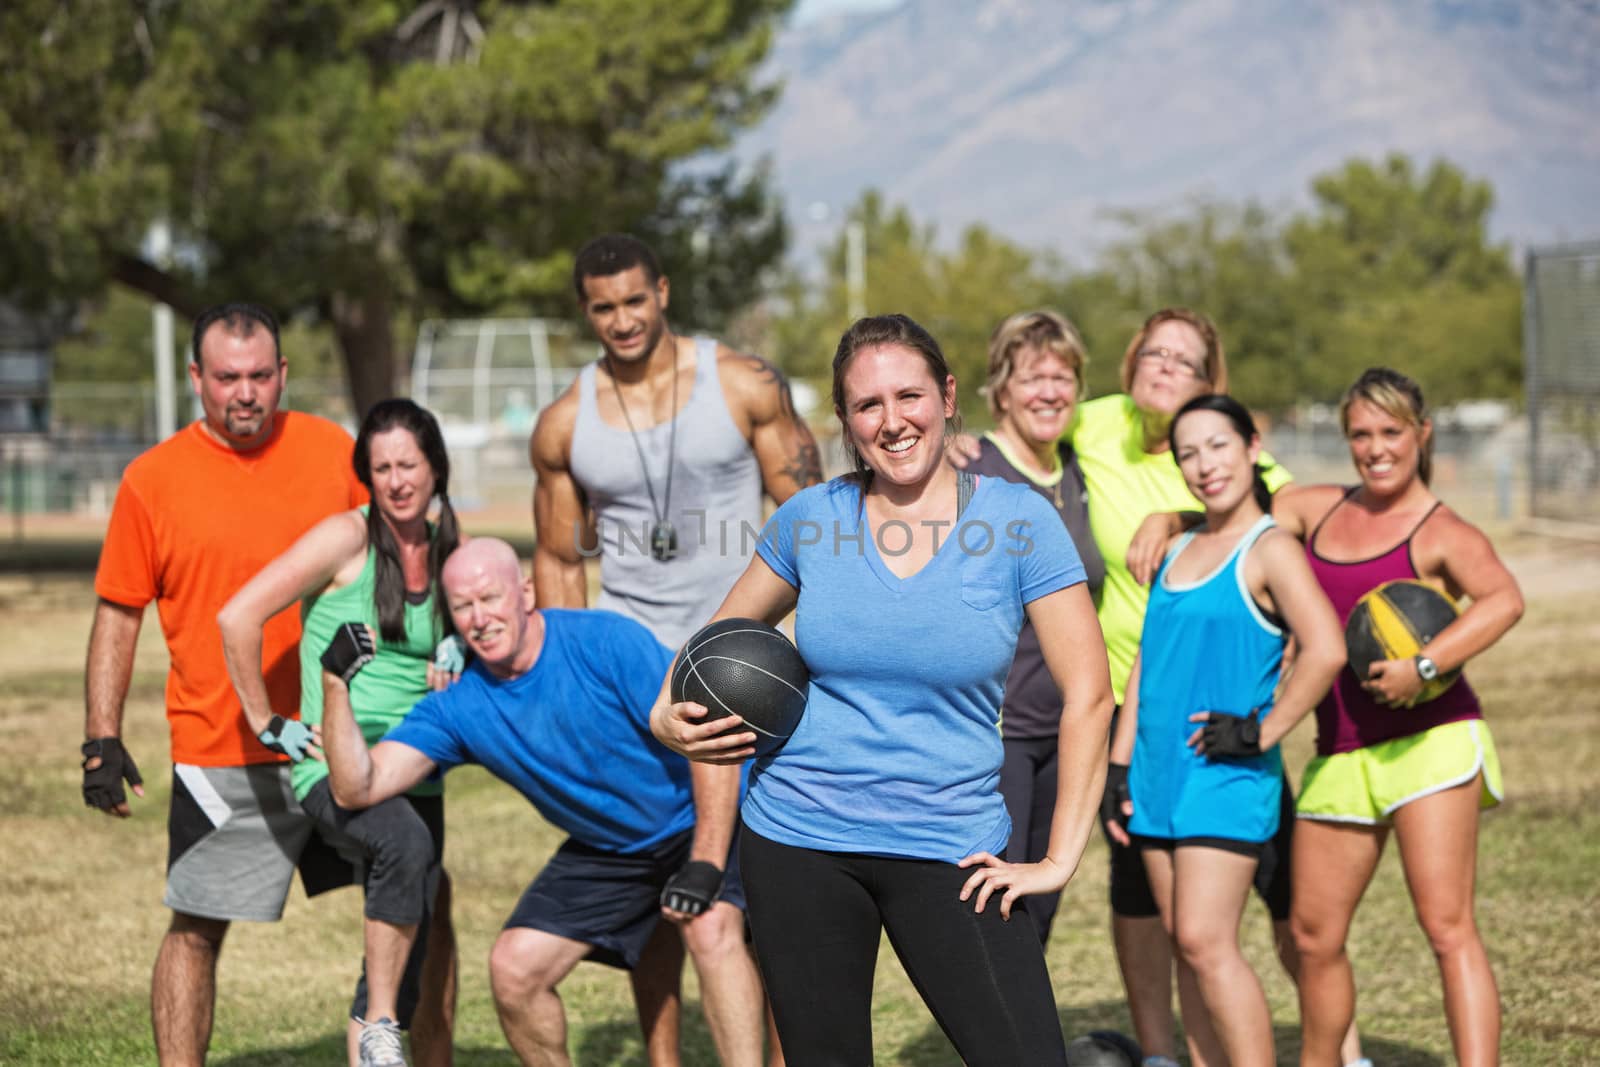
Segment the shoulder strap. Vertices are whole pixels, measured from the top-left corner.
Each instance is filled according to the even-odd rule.
[[[1336,510],[1359,490],[1360,485],[1350,487],[1344,492],[1339,499],[1317,522],[1306,539],[1306,544],[1312,544],[1320,530]]]
[[[1436,500],[1434,504],[1413,527],[1405,539],[1408,543],[1417,533],[1420,529],[1442,505],[1442,501]]]
[[[720,386],[717,363],[717,342],[715,338],[697,335],[693,338],[696,363],[696,380],[703,382],[710,381]]]
[[[1247,554],[1256,541],[1266,532],[1277,524],[1270,514],[1264,514],[1241,539],[1239,543],[1235,548],[1235,554],[1240,558]]]
[[[580,368],[578,375],[578,384],[579,406],[580,413],[586,409],[591,410],[597,410],[597,373],[598,361],[593,361]]]
[[[1169,567],[1194,540],[1198,532],[1198,528],[1184,531],[1167,551],[1158,566],[1156,574],[1152,581],[1152,589],[1158,583],[1166,587],[1165,574]]]
[[[957,521],[961,518],[970,502],[975,491],[977,478],[970,470],[959,470],[957,474],[957,487],[958,491],[957,506]]]

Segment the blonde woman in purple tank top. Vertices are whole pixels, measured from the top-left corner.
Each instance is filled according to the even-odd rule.
[[[1458,621],[1427,644],[1415,658],[1374,662],[1364,684],[1346,669],[1318,710],[1318,751],[1303,780],[1293,852],[1293,931],[1303,966],[1299,985],[1303,1032],[1302,1067],[1339,1067],[1338,1046],[1355,1013],[1355,982],[1345,943],[1352,919],[1392,830],[1398,844],[1415,910],[1438,960],[1455,1059],[1465,1067],[1499,1063],[1500,1007],[1497,987],[1473,914],[1479,810],[1499,802],[1499,764],[1476,699],[1463,678],[1433,702],[1417,703],[1425,679],[1456,669],[1500,638],[1521,616],[1524,604],[1517,584],[1483,533],[1440,503],[1429,488],[1431,427],[1417,383],[1393,370],[1367,370],[1344,396],[1340,415],[1360,483],[1354,487],[1289,485],[1275,496],[1273,514],[1280,526],[1305,541],[1313,570],[1343,621],[1361,595],[1387,579],[1418,578],[1470,602]]]

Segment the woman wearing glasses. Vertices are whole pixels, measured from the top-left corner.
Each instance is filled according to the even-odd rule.
[[[1198,506],[1169,450],[1168,429],[1175,413],[1194,397],[1227,391],[1227,365],[1218,330],[1204,314],[1173,306],[1153,313],[1132,337],[1121,360],[1120,377],[1123,393],[1081,402],[1068,435],[1087,489],[1091,533],[1106,569],[1097,609],[1109,656],[1115,698],[1120,706],[1139,646],[1148,596],[1146,583],[1161,561],[1167,535],[1135,537],[1147,516],[1169,510],[1191,512]],[[1111,765],[1102,810],[1111,851],[1112,929],[1134,1026],[1149,1067],[1176,1062],[1171,991],[1172,960],[1169,944],[1139,851],[1113,838],[1125,838],[1121,805],[1127,796],[1127,765]],[[1289,929],[1289,838],[1293,824],[1292,798],[1286,788],[1280,835],[1266,847],[1255,885],[1271,913],[1281,963],[1293,975],[1299,964]],[[1196,1063],[1225,1063],[1220,1044],[1204,1023],[1204,1011],[1189,1012],[1200,1024],[1187,1030]],[[1264,480],[1275,490],[1289,475],[1263,454]],[[1180,993],[1198,1007],[1199,989],[1188,970],[1180,970]],[[1359,1042],[1353,1025],[1343,1044],[1346,1063],[1360,1063]],[[963,449],[968,460],[979,458],[975,446]]]
[[[1121,706],[1140,642],[1149,592],[1146,584],[1162,561],[1167,538],[1136,536],[1148,514],[1169,509],[1192,512],[1197,505],[1171,452],[1167,434],[1175,413],[1194,397],[1227,392],[1228,376],[1223,346],[1214,324],[1203,314],[1176,306],[1153,313],[1130,340],[1121,362],[1121,381],[1126,393],[1082,402],[1070,436],[1089,491],[1091,529],[1107,570],[1098,613],[1108,651],[1115,698]],[[1175,1060],[1171,998],[1172,956],[1140,852],[1126,841],[1123,801],[1127,799],[1127,765],[1114,762],[1109,769],[1102,814],[1111,851],[1111,897],[1113,933],[1136,1033],[1151,1066]],[[1292,792],[1284,785],[1277,836],[1264,847],[1254,885],[1271,914],[1280,962],[1293,977],[1300,965],[1290,929],[1290,850],[1294,821]],[[1179,966],[1179,987],[1194,1025],[1185,1027],[1194,1063],[1227,1063],[1217,1035],[1209,1028],[1193,972]],[[1289,480],[1288,473],[1263,452],[1260,459],[1265,486],[1274,491]],[[1358,1032],[1352,1023],[1340,1045],[1344,1064],[1362,1064]]]
[[[1119,378],[1125,392],[1080,403],[1071,438],[1089,492],[1091,531],[1107,567],[1098,612],[1107,647],[1115,699],[1120,707],[1138,650],[1149,592],[1131,567],[1128,553],[1143,520],[1152,512],[1195,509],[1195,502],[1169,449],[1168,428],[1175,413],[1194,397],[1227,391],[1227,370],[1222,343],[1211,320],[1196,311],[1174,307],[1154,312],[1130,340],[1122,359]],[[1175,1059],[1171,997],[1172,956],[1138,848],[1110,838],[1111,854],[1111,900],[1113,933],[1136,1035],[1150,1062],[1161,1063],[1159,1056]],[[1125,764],[1112,764],[1108,773],[1103,819],[1121,825],[1128,770]],[[1214,1035],[1190,1029],[1190,1038],[1207,1062],[1224,1062]],[[1180,972],[1180,992],[1199,996],[1187,972]],[[1274,919],[1288,921],[1288,895],[1285,891],[1281,909],[1274,909]],[[1273,488],[1284,478],[1280,468],[1267,477]],[[1155,558],[1144,563],[1152,571],[1164,544],[1157,544]],[[1188,1018],[1204,1018],[1204,1012],[1189,1012]]]

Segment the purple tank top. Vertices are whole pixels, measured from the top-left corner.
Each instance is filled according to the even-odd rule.
[[[1367,693],[1348,665],[1341,670],[1333,685],[1316,710],[1318,756],[1324,756],[1356,750],[1384,741],[1412,735],[1451,722],[1482,718],[1479,701],[1464,676],[1437,698],[1409,709],[1386,706]],[[1321,519],[1307,540],[1306,552],[1314,575],[1331,602],[1343,626],[1362,595],[1386,581],[1420,578],[1411,558],[1410,544],[1427,515],[1400,544],[1376,557],[1349,563],[1327,560],[1316,551],[1316,536],[1331,514],[1349,498],[1348,494]]]

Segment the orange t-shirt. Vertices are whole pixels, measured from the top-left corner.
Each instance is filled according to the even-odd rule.
[[[351,469],[352,439],[340,426],[316,416],[291,411],[275,415],[274,431],[265,445],[240,453],[215,440],[198,421],[136,458],[124,471],[100,557],[95,585],[99,598],[138,609],[155,599],[171,660],[166,692],[173,762],[210,766],[229,766],[280,761],[284,758],[266,749],[250,731],[226,670],[216,616],[223,605],[246,582],[321,519],[364,503],[368,496]],[[301,632],[299,611],[291,607],[269,620],[263,630],[263,667],[272,710],[286,718],[298,717],[300,670],[296,646]]]

